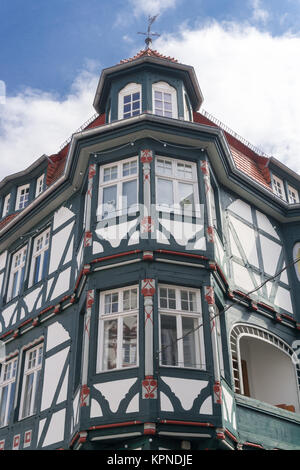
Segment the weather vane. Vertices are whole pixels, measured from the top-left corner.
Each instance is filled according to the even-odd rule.
[[[149,14],[148,21],[148,26],[147,31],[146,33],[142,32],[138,32],[138,34],[141,34],[146,36],[145,42],[146,44],[146,48],[147,50],[152,42],[152,37],[159,37],[160,35],[161,34],[151,32],[151,27],[152,25],[155,21],[158,16],[158,14],[154,16],[150,16]]]

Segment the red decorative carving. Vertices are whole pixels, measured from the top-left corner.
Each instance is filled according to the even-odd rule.
[[[152,216],[145,216],[141,221],[141,229],[142,233],[148,233],[153,231],[154,223],[151,217]]]
[[[153,399],[157,398],[157,390],[158,384],[156,379],[153,379],[153,377],[148,377],[144,379],[142,383],[143,391],[143,398],[148,399]]]
[[[92,233],[90,231],[86,231],[88,232],[85,232],[84,239],[84,247],[88,247],[92,245]]]
[[[141,288],[142,295],[147,296],[153,296],[155,293],[154,279],[144,279],[142,282],[142,290]]]
[[[91,179],[95,176],[96,172],[96,166],[97,165],[94,164],[90,165],[89,169],[89,173],[88,178]]]
[[[208,228],[207,226],[207,237],[209,242],[214,243],[214,230],[213,226],[209,226]]]
[[[205,299],[209,305],[213,305],[215,304],[214,293],[213,287],[209,286],[205,286],[204,290],[205,294]]]
[[[141,151],[141,157],[140,159],[142,163],[151,163],[151,162],[153,159],[153,154],[151,150],[147,149]]]
[[[216,381],[213,388],[215,401],[217,404],[221,404],[222,402],[222,390],[220,382]]]
[[[89,397],[90,393],[90,391],[89,387],[85,384],[86,385],[82,385],[80,397],[80,405],[81,407],[85,407],[88,406]]]

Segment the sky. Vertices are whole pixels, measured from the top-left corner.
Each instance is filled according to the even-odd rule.
[[[273,156],[300,174],[300,89],[299,85],[300,65],[300,0],[0,0],[0,181],[6,176],[25,169],[42,155],[56,153],[65,140],[96,112],[92,105],[101,69],[117,64],[120,60],[131,57],[144,48],[144,37],[137,32],[146,32],[148,15],[159,15],[153,25],[153,31],[161,35],[153,41],[152,48],[194,67],[204,98],[203,108],[268,155]]]

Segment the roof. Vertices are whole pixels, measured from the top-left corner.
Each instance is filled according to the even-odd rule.
[[[141,58],[144,57],[153,57],[166,60],[175,63],[179,62],[175,59],[168,56],[168,57],[161,54],[156,50],[150,49],[152,48],[148,48],[143,50],[142,50],[137,54],[133,57],[128,59],[124,59],[120,61],[120,64],[128,63]]]

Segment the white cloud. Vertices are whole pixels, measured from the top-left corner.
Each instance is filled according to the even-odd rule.
[[[269,18],[269,14],[267,10],[262,7],[262,5],[261,0],[250,0],[251,6],[253,10],[253,14],[252,17],[254,21],[263,22],[261,23],[266,23]]]
[[[10,174],[23,170],[45,153],[49,155],[58,151],[61,144],[78,128],[95,113],[92,104],[97,84],[98,76],[91,71],[83,71],[76,78],[69,94],[65,99],[61,100],[55,95],[38,90],[28,89],[14,97],[7,97],[5,105],[0,105],[0,180]],[[94,64],[88,64],[90,70],[94,68]]]
[[[178,0],[130,0],[130,3],[133,9],[135,16],[139,16],[143,14],[148,15],[155,15],[161,13],[167,9],[175,7]]]
[[[300,89],[298,81],[300,69],[300,37],[288,35],[276,37],[248,25],[224,24],[214,22],[195,30],[182,30],[179,37],[163,36],[155,42],[155,48],[161,52],[176,58],[181,62],[194,66],[205,99],[203,107],[245,138],[269,154],[274,156],[291,168],[300,173],[300,134],[299,130],[300,116]]]

